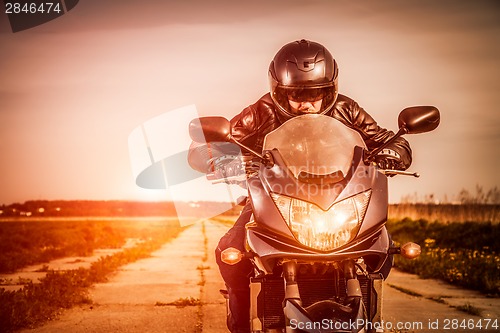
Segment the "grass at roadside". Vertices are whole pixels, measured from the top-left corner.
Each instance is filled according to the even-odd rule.
[[[95,249],[112,248],[119,248],[123,246],[128,238],[148,239],[154,232],[159,223],[156,219],[142,220],[121,218],[113,219],[96,219],[90,220],[85,218],[79,219],[52,219],[38,220],[34,218],[31,222],[14,220],[0,223],[0,273],[10,273],[32,264],[45,263],[58,258],[73,256],[87,256],[92,254]],[[171,220],[173,225],[179,222]]]
[[[62,309],[82,304],[89,304],[93,301],[88,298],[87,289],[93,284],[106,281],[108,276],[119,267],[126,264],[148,256],[168,241],[176,237],[182,229],[178,227],[167,226],[158,226],[150,227],[151,231],[148,238],[143,242],[132,248],[128,248],[115,254],[101,258],[87,269],[82,268],[64,271],[48,270],[46,277],[41,279],[39,283],[28,282],[22,289],[15,291],[7,291],[0,288],[0,332],[10,332],[22,328],[35,326],[45,321],[56,317]]]
[[[432,223],[423,220],[415,221],[405,219],[401,221],[388,221],[387,226],[397,246],[412,241],[420,244],[423,252],[418,259],[408,260],[398,256],[395,257],[395,266],[405,271],[416,274],[425,278],[437,278],[456,285],[475,290],[494,296],[500,296],[500,242],[500,225],[488,223],[455,223],[445,224],[436,222]]]
[[[172,302],[165,303],[161,302],[157,302],[156,301],[155,306],[173,306],[180,307],[193,306],[197,306],[201,305],[201,302],[199,298],[188,297],[186,298],[180,298]]]
[[[469,303],[466,303],[466,304],[459,306],[454,307],[460,311],[467,313],[471,315],[480,316],[481,314],[481,309],[478,308],[474,306]]]

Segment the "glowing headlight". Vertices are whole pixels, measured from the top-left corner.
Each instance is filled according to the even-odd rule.
[[[365,214],[371,194],[371,190],[369,190],[343,200],[331,206],[328,210],[324,211],[317,206],[308,202],[285,196],[272,193],[271,196],[280,212],[288,224],[290,229],[297,240],[304,245],[317,250],[326,251],[330,251],[344,245],[353,239],[359,230]]]

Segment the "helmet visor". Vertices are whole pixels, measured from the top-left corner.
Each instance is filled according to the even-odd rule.
[[[333,82],[325,84],[311,84],[305,83],[302,85],[286,86],[280,84],[270,76],[270,89],[271,96],[275,104],[278,108],[278,112],[284,117],[289,119],[295,116],[306,113],[314,113],[324,114],[330,110],[334,103],[337,97],[337,82],[335,79]],[[316,102],[318,101],[322,101],[314,107],[314,112],[312,110],[308,110],[305,112],[301,112],[300,108],[291,106],[293,103]]]
[[[284,91],[286,95],[288,100],[295,102],[315,102],[321,100],[331,91],[330,87],[326,88],[289,88]]]

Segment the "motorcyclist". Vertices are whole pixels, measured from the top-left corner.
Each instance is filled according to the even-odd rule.
[[[353,129],[359,132],[370,150],[378,147],[394,134],[392,132],[378,126],[374,119],[352,99],[338,93],[338,65],[328,50],[321,44],[303,39],[284,45],[276,54],[270,64],[268,72],[270,91],[231,120],[231,134],[233,138],[256,151],[261,153],[265,136],[289,119],[302,114],[321,114],[333,117]],[[249,306],[250,302],[249,279],[253,270],[250,262],[247,258],[234,265],[229,265],[221,261],[220,253],[226,248],[234,247],[244,252],[245,225],[250,219],[252,212],[250,204],[246,204],[234,225],[221,239],[215,252],[219,269],[228,289],[231,316],[228,320],[228,327],[231,332],[249,332]],[[239,161],[232,158],[214,158],[217,148],[212,147],[212,151],[207,155],[207,147],[192,147],[188,156],[191,167],[203,172],[211,171],[220,176],[229,176],[237,172]],[[377,155],[375,161],[382,169],[397,169],[404,170],[411,165],[411,150],[407,141],[399,138]],[[386,269],[387,276],[390,265]]]

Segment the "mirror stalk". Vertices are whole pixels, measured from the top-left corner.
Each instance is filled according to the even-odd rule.
[[[398,117],[399,131],[387,141],[371,152],[367,152],[367,156],[364,158],[364,162],[368,164],[374,160],[376,155],[398,138],[405,134],[417,134],[431,131],[438,127],[440,120],[440,114],[438,109],[433,106],[415,106],[413,107],[409,107],[401,111]]]
[[[260,154],[248,147],[242,144],[233,138],[231,137],[229,141],[236,144],[237,145],[241,148],[249,152],[255,156],[261,159],[264,159],[264,156]]]
[[[265,166],[269,168],[273,166],[274,166],[274,162],[272,158],[272,154],[266,153],[263,155],[255,151],[239,142],[232,137],[231,137],[229,141],[236,144],[237,145],[241,148],[247,151],[261,160]]]
[[[392,143],[398,138],[402,136],[403,135],[408,133],[408,131],[405,127],[401,127],[398,132],[387,141],[379,147],[372,151],[367,154],[369,155],[365,157],[365,163],[369,163],[374,160],[375,156],[385,148]]]

